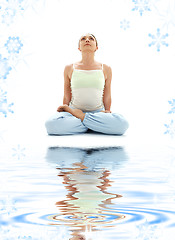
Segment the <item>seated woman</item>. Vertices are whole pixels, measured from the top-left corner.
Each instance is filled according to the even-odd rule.
[[[112,71],[110,66],[95,61],[94,57],[95,53],[98,48],[98,44],[94,35],[88,33],[81,37],[78,44],[78,48],[82,55],[82,60],[74,64],[67,65],[64,70],[64,92],[63,105],[59,106],[56,114],[46,121],[45,126],[49,135],[58,135],[77,134],[86,132],[89,129],[93,131],[108,134],[123,135],[127,129],[129,125],[126,119],[121,114],[113,113],[111,111],[111,87]]]

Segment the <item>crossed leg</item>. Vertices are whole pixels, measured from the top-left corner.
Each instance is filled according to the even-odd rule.
[[[58,112],[52,116],[45,122],[45,126],[48,134],[51,135],[69,135],[76,134],[85,133],[88,129],[82,122],[80,119],[74,116],[68,112]]]
[[[77,118],[78,118],[82,121],[84,120],[85,114],[84,112],[79,109],[73,109],[71,108],[66,104],[59,106],[57,110],[59,112],[68,112]]]
[[[103,133],[108,134],[123,135],[127,129],[128,129],[129,125],[127,121],[121,114],[113,113],[107,113],[104,111],[94,113],[88,112],[89,113],[84,113],[79,109],[73,109],[68,106],[68,105],[65,104],[59,107],[58,107],[57,111],[61,112],[64,111],[69,113],[75,117],[81,120],[84,126],[88,129],[88,128],[94,131]]]

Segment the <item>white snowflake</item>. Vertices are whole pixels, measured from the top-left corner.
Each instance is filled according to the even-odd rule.
[[[16,148],[12,148],[12,149],[14,153],[12,155],[13,157],[17,157],[18,161],[19,160],[23,157],[25,157],[24,151],[25,153],[25,148],[23,148],[18,144]]]
[[[139,11],[141,17],[143,14],[143,12],[147,11],[151,11],[149,4],[149,0],[133,0],[133,2],[135,5],[135,7],[131,10],[134,11]]]
[[[18,13],[24,10],[24,8],[22,6],[23,0],[5,0],[7,1],[3,1],[3,3],[1,5],[2,19],[2,23],[7,25],[8,26],[13,23],[15,18],[17,14]]]
[[[10,53],[19,53],[19,52],[23,45],[20,39],[18,38],[20,37],[9,37],[7,41],[4,46],[7,48],[9,54]]]
[[[15,239],[14,236],[14,232],[13,232],[11,227],[7,226],[2,226],[4,225],[1,226],[0,224],[0,235],[2,240],[14,240]]]
[[[152,42],[149,44],[147,45],[150,47],[154,45],[156,46],[158,53],[160,50],[161,45],[163,45],[167,47],[168,47],[169,44],[165,42],[165,40],[168,36],[168,33],[167,33],[163,35],[161,35],[160,30],[158,27],[157,32],[155,35],[151,34],[148,34],[148,36],[152,38]]]
[[[175,113],[175,99],[172,99],[172,101],[168,101],[168,102],[171,106],[172,107],[170,111],[168,113],[170,114]]]
[[[34,239],[30,236],[18,236],[17,240],[18,239],[23,239],[27,240]]]
[[[125,30],[130,27],[130,22],[125,19],[122,21],[120,21],[120,29],[121,27],[124,31]]]
[[[6,116],[7,118],[8,113],[14,113],[14,112],[11,108],[14,104],[15,103],[10,103],[10,105],[7,101],[7,99],[3,99],[5,100],[2,102],[0,102],[0,113],[2,113],[6,119]]]
[[[7,76],[12,69],[9,65],[8,60],[7,58],[3,58],[1,54],[0,57],[0,79],[6,79],[7,77]]]
[[[2,23],[6,24],[8,26],[12,24],[16,15],[16,10],[14,9],[10,9],[12,8],[7,7],[2,15]]]
[[[168,124],[164,124],[164,125],[167,129],[165,133],[164,131],[164,134],[168,134],[173,138],[175,135],[175,123],[173,119],[170,120],[172,121]]]
[[[7,92],[5,91],[1,88],[0,89],[0,103],[4,102],[7,98]]]
[[[45,6],[45,1],[47,0],[3,0],[0,6],[0,10],[1,10],[0,14],[2,15],[2,23],[7,25],[8,26],[14,23],[16,17],[23,14],[27,9],[32,9],[36,12],[37,9],[41,10],[42,6]]]
[[[161,11],[157,9],[157,12],[160,17],[160,19],[163,23],[162,28],[166,27],[167,31],[171,25],[174,29],[175,25],[175,1],[167,1],[168,6],[166,6],[168,7],[164,6],[164,10]]]
[[[0,200],[0,212],[4,214],[10,215],[12,213],[17,210],[15,204],[16,206],[16,201],[14,201],[11,197],[7,196],[6,199]]]
[[[161,229],[159,229],[158,225],[153,225],[149,224],[149,223],[146,219],[145,222],[139,225],[137,225],[136,239],[139,240],[154,240],[152,239],[156,240],[156,239],[160,240],[161,234]]]

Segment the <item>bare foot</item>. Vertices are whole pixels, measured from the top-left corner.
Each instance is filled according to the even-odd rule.
[[[82,120],[80,121],[83,121],[85,116],[85,112],[84,114],[80,109],[73,109],[71,108],[66,104],[59,106],[57,110],[59,112],[64,112],[62,111],[68,112],[74,116],[80,119]]]
[[[85,113],[82,113],[84,112],[79,109],[71,109],[72,113],[72,115],[73,115],[78,118],[82,120],[80,121],[83,121],[85,116]]]
[[[59,106],[57,109],[58,112],[64,112],[62,111],[69,112],[70,112],[71,108],[66,104]]]

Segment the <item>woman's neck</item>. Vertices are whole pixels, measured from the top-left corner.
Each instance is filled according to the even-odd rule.
[[[90,66],[95,64],[94,55],[95,54],[91,52],[89,53],[85,52],[87,53],[82,53],[82,60],[79,62],[83,64],[82,65],[86,66]]]

